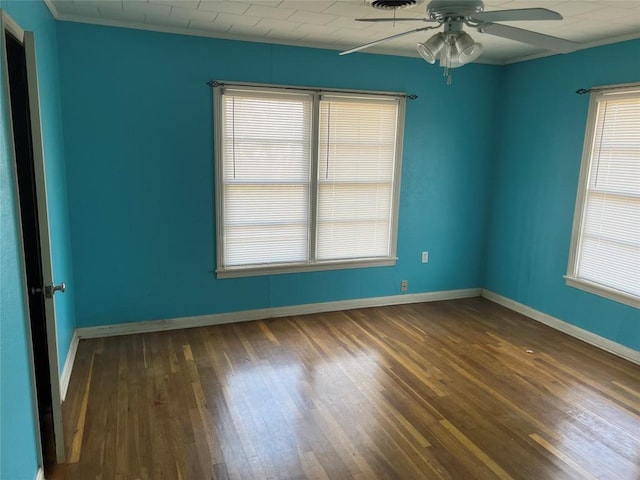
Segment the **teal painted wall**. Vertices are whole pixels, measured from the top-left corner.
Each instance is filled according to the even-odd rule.
[[[472,65],[454,71],[454,85],[446,88],[440,70],[415,59],[359,54],[342,58],[332,51],[200,38],[55,22],[42,2],[0,0],[0,8],[5,9],[26,29],[35,31],[37,48],[55,279],[69,284],[69,291],[56,299],[60,364],[64,363],[77,318],[78,327],[327,301],[398,294],[400,280],[408,279],[411,293],[481,286],[640,351],[640,315],[638,310],[565,286],[564,281],[588,100],[573,93],[578,87],[640,80],[640,56],[640,40],[503,67]],[[393,267],[215,280],[211,92],[204,84],[209,78],[343,88],[408,91],[421,97],[407,105],[397,266]],[[33,410],[16,203],[5,113],[0,118],[0,478],[33,479],[37,468],[37,438]],[[420,251],[430,250],[430,264],[420,264]],[[6,99],[1,90],[0,103],[5,111]],[[463,135],[468,124],[475,127]]]
[[[0,106],[2,110],[0,114],[0,478],[24,479],[34,480],[38,466],[36,426],[34,396],[31,383],[31,365],[27,325],[28,318],[26,309],[20,236],[19,215],[17,209],[17,194],[14,183],[15,167],[12,156],[11,133],[7,99],[4,86],[6,81],[4,69],[0,69]],[[0,0],[0,8],[5,9],[8,2]],[[0,46],[4,52],[4,36],[1,37]]]
[[[31,383],[31,362],[28,344],[26,303],[23,288],[22,261],[16,193],[14,186],[14,166],[11,152],[9,124],[7,114],[7,99],[3,86],[0,92],[0,103],[2,110],[0,117],[0,365],[0,478],[15,480],[34,480],[38,466],[37,451],[37,429],[34,411],[34,394]],[[54,276],[59,281],[66,281],[70,288],[66,294],[56,299],[57,326],[60,366],[64,364],[75,325],[75,310],[66,189],[66,179],[58,76],[56,23],[43,2],[19,2],[0,0],[0,5],[22,28],[35,32],[47,186],[50,211],[50,223]],[[5,79],[0,77],[0,84],[4,86]]]
[[[567,286],[563,278],[566,273],[576,195],[589,98],[574,93],[577,88],[640,81],[640,40],[626,42],[507,66],[504,70],[502,108],[492,186],[491,220],[487,233],[487,258],[484,282],[485,288],[631,348],[640,351],[640,310]]]
[[[400,280],[409,280],[409,293],[480,287],[493,135],[497,112],[500,67],[473,64],[454,72],[454,84],[448,88],[440,70],[419,59],[360,54],[340,58],[335,51],[201,38],[62,22],[58,26],[61,80],[78,326],[92,326],[338,300],[400,294]],[[217,280],[212,272],[215,266],[212,95],[205,82],[214,79],[358,89],[402,91],[418,94],[420,99],[407,103],[398,242],[398,264],[394,267],[374,268]],[[420,264],[420,251],[430,251],[429,264]],[[466,125],[475,127],[462,135]]]
[[[5,89],[1,87],[0,92],[0,166],[0,430],[0,478],[33,479],[38,466],[36,436],[36,423],[34,415],[34,397],[31,384],[31,365],[29,354],[27,331],[27,318],[24,292],[19,234],[20,230],[16,208],[16,192],[14,186],[15,166],[12,159],[11,135],[7,109],[8,100],[5,94]],[[0,80],[5,84],[4,70],[0,70]],[[4,49],[4,37],[1,38],[0,47]],[[5,8],[4,2],[0,2],[0,8]]]

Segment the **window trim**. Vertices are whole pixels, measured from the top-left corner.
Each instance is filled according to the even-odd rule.
[[[402,163],[406,102],[407,94],[400,92],[302,87],[273,84],[217,81],[211,83],[214,88],[213,102],[214,164],[215,213],[216,267],[215,272],[216,278],[230,278],[357,268],[393,266],[397,263],[397,244]],[[315,258],[317,227],[318,160],[320,101],[324,95],[347,97],[351,95],[359,97],[369,97],[373,100],[380,100],[380,96],[395,98],[397,102],[396,147],[393,184],[390,249],[389,257],[352,259],[326,261],[281,263],[241,267],[226,267],[222,266],[224,229],[223,221],[224,203],[222,176],[223,171],[222,132],[222,96],[226,87],[235,90],[245,88],[249,91],[262,90],[271,93],[302,93],[312,96],[312,126],[311,137],[312,158],[310,187],[309,258]]]
[[[637,91],[640,87],[640,83],[631,83],[594,87],[594,91],[590,96],[581,161],[571,237],[567,274],[563,276],[567,285],[633,307],[640,308],[640,297],[594,282],[578,277],[577,270],[580,251],[580,241],[583,235],[583,222],[586,209],[586,199],[591,166],[592,149],[595,132],[599,99],[611,95],[624,95],[630,90]]]

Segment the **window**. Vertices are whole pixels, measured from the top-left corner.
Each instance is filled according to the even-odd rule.
[[[573,232],[569,266],[566,278],[568,284],[636,307],[640,307],[640,84],[622,88],[604,89],[592,94],[589,110]]]
[[[327,269],[390,265],[395,264],[397,219],[404,103],[404,95],[325,91],[300,88],[221,84],[215,88],[217,276],[226,277]]]

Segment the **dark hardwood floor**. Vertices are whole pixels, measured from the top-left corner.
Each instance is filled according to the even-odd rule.
[[[81,341],[64,408],[67,464],[56,469],[53,479],[274,479],[278,478],[351,479],[589,479],[636,480],[640,478],[640,367],[606,353],[488,301],[478,298],[461,300],[354,310],[191,329]]]

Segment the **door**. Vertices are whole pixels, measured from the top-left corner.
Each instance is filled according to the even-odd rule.
[[[59,370],[54,300],[53,295],[56,291],[64,291],[64,284],[54,287],[52,268],[42,142],[34,40],[32,32],[25,32],[2,11],[0,22],[4,46],[1,53],[9,101],[9,112],[11,121],[20,213],[30,328],[41,447],[43,466],[64,462],[64,453]]]

